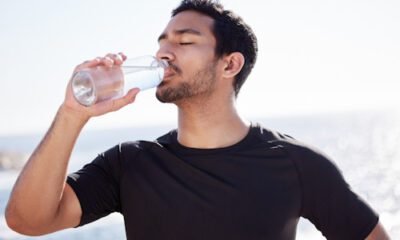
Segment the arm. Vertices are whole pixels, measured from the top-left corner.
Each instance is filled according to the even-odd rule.
[[[75,143],[78,137],[80,132],[89,119],[94,116],[98,116],[108,112],[115,111],[133,102],[138,91],[137,89],[129,91],[127,95],[120,99],[103,102],[90,107],[84,107],[78,104],[72,95],[71,89],[68,84],[66,96],[64,102],[59,109],[55,118],[50,128],[41,142],[31,156],[21,172],[15,184],[8,203],[5,214],[6,220],[9,227],[18,232],[28,235],[40,235],[75,226],[79,224],[82,213],[79,202],[73,190],[65,182],[67,171],[68,162]],[[104,65],[110,66],[122,63],[122,59],[116,55],[109,54],[104,58],[97,58],[79,65],[75,70],[76,71],[82,68]]]
[[[55,231],[59,229],[70,227],[78,224],[81,212],[79,202],[71,189],[65,185],[65,180],[68,162],[73,146],[78,135],[85,122],[76,119],[62,107],[61,107],[51,127],[24,167],[14,187],[10,197],[6,211],[6,219],[9,226],[14,230],[21,233],[29,235],[39,235]]]
[[[298,167],[303,185],[303,191],[302,216],[310,220],[322,233],[328,239],[353,239],[384,240],[389,239],[382,226],[379,222],[378,214],[363,200],[355,193],[351,189],[345,180],[342,174],[333,161],[317,150],[309,148],[302,148],[299,153],[296,163]]]
[[[367,240],[388,240],[390,239],[388,235],[382,225],[378,221],[378,223],[372,231],[368,236],[366,239]]]

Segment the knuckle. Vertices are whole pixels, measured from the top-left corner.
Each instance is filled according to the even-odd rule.
[[[106,57],[113,58],[117,57],[117,55],[113,53],[108,53],[106,56]]]
[[[86,61],[82,62],[82,63],[77,65],[75,69],[79,68],[83,66],[89,62],[87,59]]]
[[[103,59],[106,61],[113,62],[114,60],[110,57],[107,56]]]

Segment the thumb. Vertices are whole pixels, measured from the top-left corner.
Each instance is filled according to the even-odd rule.
[[[131,88],[123,98],[127,98],[128,104],[132,103],[134,102],[137,95],[140,91],[140,89],[138,88],[133,88],[132,90]]]
[[[124,96],[120,98],[106,101],[102,102],[96,104],[91,107],[92,109],[93,116],[97,116],[102,115],[109,112],[117,111],[123,107],[134,102],[137,94],[139,93],[140,89],[136,88],[128,91],[128,93]]]

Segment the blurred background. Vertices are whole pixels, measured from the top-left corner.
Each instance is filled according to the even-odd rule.
[[[400,207],[395,205],[400,199],[400,187],[396,186],[400,179],[400,122],[399,114],[400,106],[397,94],[399,88],[395,81],[400,81],[400,2],[395,0],[346,0],[328,1],[307,0],[299,2],[294,0],[255,1],[221,0],[225,7],[239,14],[252,27],[258,38],[259,52],[257,64],[238,97],[237,105],[242,115],[254,122],[260,122],[266,127],[278,130],[320,148],[334,159],[351,185],[380,215],[383,223],[393,236],[400,236]],[[169,21],[171,10],[179,4],[178,0],[149,1],[97,0],[56,2],[47,0],[0,1],[0,66],[1,71],[0,108],[0,239],[32,239],[15,233],[6,227],[4,219],[4,209],[13,184],[22,165],[46,131],[63,99],[67,83],[75,66],[83,61],[112,52],[124,52],[130,57],[153,54],[158,50],[157,38]],[[176,111],[174,106],[159,103],[154,96],[154,89],[139,93],[136,103],[117,112],[91,120],[85,128],[73,154],[69,171],[74,171],[93,158],[100,152],[122,141],[138,139],[153,139],[176,126]],[[121,216],[114,214],[88,226],[46,236],[38,239],[119,239],[124,238],[123,220]],[[307,220],[301,220],[297,239],[325,239]]]

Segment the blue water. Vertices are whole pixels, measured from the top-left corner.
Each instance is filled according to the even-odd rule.
[[[264,126],[290,135],[302,141],[317,147],[333,158],[354,190],[372,206],[380,215],[380,219],[392,237],[400,236],[400,177],[400,118],[398,113],[388,111],[384,112],[360,112],[306,116],[296,116],[266,119],[255,119],[254,122],[260,122]],[[123,220],[119,214],[112,214],[96,222],[77,229],[71,229],[40,237],[33,238],[20,235],[7,228],[4,218],[4,209],[12,186],[19,172],[9,170],[0,172],[0,239],[18,240],[23,239],[84,239],[94,239],[98,240],[115,239],[125,239]],[[77,170],[85,163],[94,158],[96,154],[122,141],[140,139],[153,139],[171,129],[174,126],[159,126],[143,128],[119,129],[97,131],[87,131],[83,132],[72,155],[69,171]],[[29,154],[41,138],[40,135],[9,137],[0,137],[0,150],[20,151]],[[297,239],[317,240],[325,239],[307,220],[301,219],[299,225]]]

